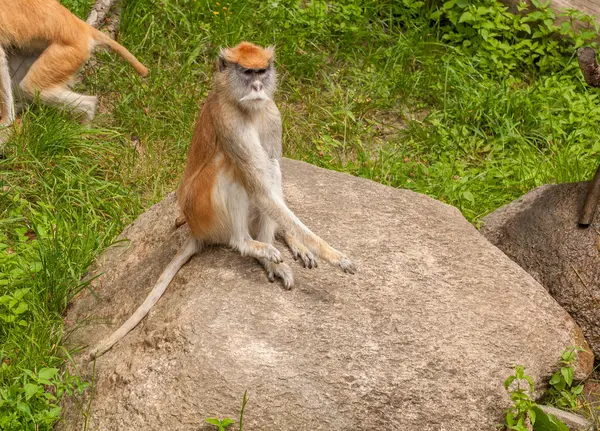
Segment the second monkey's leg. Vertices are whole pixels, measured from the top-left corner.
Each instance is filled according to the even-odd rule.
[[[15,117],[14,104],[8,60],[4,49],[0,45],[0,151],[2,151],[2,146],[8,139],[10,133],[9,128],[14,121]]]
[[[71,78],[89,57],[89,48],[85,46],[74,46],[60,45],[55,43],[47,47],[31,67],[19,85],[22,90],[29,99],[34,99],[38,94],[41,101],[47,104],[57,106],[65,106],[82,115],[83,122],[89,122],[94,118],[97,102],[97,97],[78,94],[67,89],[67,84]]]

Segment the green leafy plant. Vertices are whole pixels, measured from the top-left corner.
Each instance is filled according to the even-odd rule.
[[[30,428],[45,428],[51,426],[60,416],[61,409],[58,403],[64,393],[72,394],[76,392],[81,393],[87,388],[87,383],[81,381],[77,376],[73,376],[67,373],[61,376],[57,368],[43,367],[36,372],[29,370],[24,370],[23,376],[18,380],[14,381],[11,385],[0,388],[0,430],[20,430]],[[0,369],[3,373],[9,366],[3,361]]]
[[[17,289],[13,292],[0,296],[0,320],[4,321],[4,330],[6,330],[8,324],[17,324],[21,326],[26,326],[27,322],[21,316],[28,311],[29,307],[27,302],[22,299],[29,293],[30,289],[28,288],[24,288],[22,289]]]
[[[523,366],[515,366],[515,373],[507,378],[504,383],[504,387],[508,392],[513,405],[507,410],[505,418],[506,425],[510,430],[523,431],[528,431],[531,425],[535,424],[537,411],[534,409],[537,405],[533,399],[534,387],[533,379],[529,375],[525,374],[525,370]]]
[[[218,429],[218,431],[225,431],[225,429],[236,422],[230,418],[225,418],[221,420],[217,418],[208,418],[204,420],[210,424],[215,425]],[[245,391],[243,397],[242,406],[241,406],[239,422],[239,431],[243,431],[243,420],[244,410],[248,400],[247,395],[247,391]]]
[[[561,357],[561,367],[552,376],[549,382],[550,386],[547,398],[547,402],[560,408],[572,409],[574,410],[579,408],[581,403],[580,397],[583,390],[583,382],[573,386],[574,372],[573,364],[577,359],[576,355],[578,351],[584,351],[584,349],[577,347],[570,347],[564,351]]]
[[[504,383],[504,387],[509,393],[510,398],[513,404],[506,412],[505,421],[506,428],[510,430],[521,431],[568,431],[566,425],[552,415],[547,414],[538,407],[537,403],[533,400],[534,388],[534,383],[532,378],[526,374],[523,366],[515,366],[515,373],[507,378]]]
[[[218,429],[218,431],[226,431],[224,430],[235,422],[233,420],[229,418],[225,418],[221,420],[217,418],[209,418],[205,419],[205,421],[210,424],[215,425]]]
[[[519,5],[521,14],[510,13],[508,7],[500,5],[496,0],[448,0],[429,14],[430,18],[439,22],[443,32],[442,39],[457,46],[459,50],[476,59],[487,72],[505,76],[516,69],[530,68],[534,65],[543,70],[555,70],[566,65],[565,60],[578,48],[589,42],[593,42],[598,32],[598,27],[594,18],[572,9],[558,14],[550,7],[551,1],[531,0],[533,8],[529,8],[524,2]],[[558,18],[564,19],[561,25],[555,24]]]
[[[561,421],[551,414],[547,414],[542,410],[538,407],[533,407],[533,411],[535,412],[536,416],[535,424],[533,427],[534,431],[570,431],[568,427]]]

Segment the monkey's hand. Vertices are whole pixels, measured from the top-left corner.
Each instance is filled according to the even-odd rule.
[[[260,260],[260,259],[264,259],[268,261],[272,262],[276,264],[281,263],[283,260],[280,253],[278,249],[271,244],[253,240],[250,240],[243,243],[238,247],[240,251],[243,256],[250,256]]]

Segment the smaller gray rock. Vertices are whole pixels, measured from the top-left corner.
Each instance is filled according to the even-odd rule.
[[[596,429],[593,423],[584,417],[580,415],[570,412],[559,409],[552,406],[544,405],[539,405],[539,408],[547,414],[554,416],[561,421],[568,427],[570,431],[593,431]]]
[[[600,358],[600,254],[599,250],[600,210],[596,214],[594,221],[588,228],[578,227],[578,220],[587,192],[589,182],[541,186],[533,190],[517,200],[500,208],[484,218],[481,233],[515,262],[536,279],[575,320],[580,326],[596,357]]]

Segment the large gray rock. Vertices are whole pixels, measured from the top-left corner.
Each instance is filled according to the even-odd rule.
[[[566,346],[584,344],[579,327],[536,281],[478,233],[454,208],[427,197],[295,161],[283,161],[285,192],[292,209],[316,232],[356,260],[360,271],[352,277],[325,263],[310,271],[295,264],[296,287],[289,292],[269,282],[257,263],[225,248],[214,248],[194,258],[180,272],[164,296],[143,323],[97,362],[96,385],[89,430],[186,430],[213,429],[201,424],[209,416],[237,416],[245,389],[250,399],[245,412],[244,430],[420,430],[494,430],[509,402],[502,383],[516,364],[523,364],[539,386],[549,378]],[[121,236],[131,241],[106,251],[98,266],[105,273],[94,282],[95,294],[82,296],[68,314],[72,343],[94,344],[107,336],[138,306],[186,236],[185,227],[173,234],[173,225],[178,213],[173,193],[130,225]],[[60,429],[82,430],[78,407],[67,406],[66,421]],[[591,371],[590,357],[583,355],[577,365],[580,374]],[[90,324],[77,328],[78,322],[106,317],[113,325]]]
[[[541,186],[519,199],[495,211],[483,219],[484,223],[481,232],[494,244],[541,283],[580,325],[596,356],[600,356],[600,256],[599,252],[600,212],[599,210],[592,225],[585,229],[578,227],[579,214],[583,206],[589,182]]]

